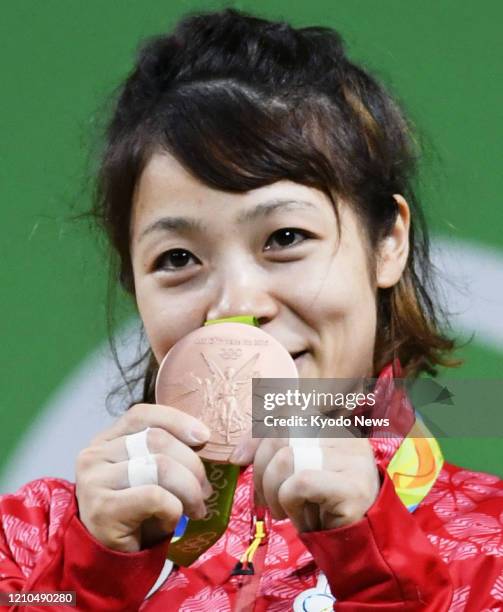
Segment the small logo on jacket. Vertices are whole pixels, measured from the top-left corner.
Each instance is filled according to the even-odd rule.
[[[293,612],[332,612],[335,598],[331,593],[327,579],[323,573],[320,573],[317,582],[316,587],[308,589],[302,592],[295,598],[293,606]]]

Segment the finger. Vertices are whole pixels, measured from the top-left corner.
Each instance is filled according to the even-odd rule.
[[[266,467],[263,475],[262,482],[263,494],[266,504],[271,511],[273,518],[279,519],[286,518],[286,514],[278,498],[278,492],[280,487],[293,473],[293,455],[292,450],[289,446],[284,446],[277,451]]]
[[[200,483],[191,471],[174,459],[165,455],[154,455],[157,461],[159,484],[164,488],[172,493],[181,500],[183,505],[185,514],[194,519],[201,519],[206,515],[207,511],[204,500],[207,495]]]
[[[324,455],[334,454],[329,447],[321,447],[318,440],[306,439],[308,440],[290,439],[289,443],[293,457],[293,472],[298,473],[304,470],[322,470],[328,462],[324,459]],[[319,507],[311,502],[306,502],[303,507],[303,522],[307,527],[306,531],[316,531],[321,529],[321,524]]]
[[[269,463],[277,451],[282,447],[287,446],[288,440],[284,439],[272,439],[268,438],[260,441],[257,449],[255,455],[253,466],[255,500],[258,505],[266,505],[263,489],[263,475]]]
[[[354,490],[354,482],[337,473],[321,470],[304,470],[294,474],[280,485],[278,493],[278,500],[285,512],[295,525],[299,531],[308,531],[312,528],[309,524],[304,510],[307,503],[315,504],[320,507],[320,515],[322,519],[328,514],[334,515],[334,526],[339,526],[338,516],[343,517],[340,504],[352,498]]]
[[[205,490],[208,495],[211,495],[212,489],[210,484],[207,478],[204,466],[199,456],[188,446],[175,437],[174,435],[160,428],[155,427],[149,429],[146,434],[147,440],[147,448],[151,454],[163,454],[173,458],[193,473]],[[129,460],[126,444],[126,435],[104,443],[100,448],[99,454],[103,461],[117,463]]]
[[[358,439],[318,438],[319,447],[322,452],[323,469],[326,469],[339,472],[351,470],[352,471],[359,466],[368,463],[375,463],[374,455],[371,444],[368,439]],[[307,458],[309,461],[309,454],[312,447],[307,445],[303,448],[302,444],[297,444],[294,453],[307,453]]]
[[[147,427],[155,427],[163,429],[190,446],[197,446],[206,443],[210,435],[208,428],[198,419],[182,411],[172,407],[156,404],[135,404],[109,428],[94,438],[92,444],[99,444],[123,436],[141,431]]]
[[[157,485],[147,485],[114,492],[111,501],[116,509],[115,516],[120,520],[127,523],[131,520],[129,517],[135,517],[135,521],[138,525],[149,518],[154,517],[158,520],[167,534],[173,532],[179,520],[183,513],[183,506],[181,500],[171,492]]]
[[[341,459],[346,459],[350,462],[353,457],[362,455],[370,457],[374,457],[372,446],[368,438],[334,438],[320,439],[320,446],[324,448],[330,448],[333,452],[338,454]]]
[[[206,507],[204,503],[205,494],[200,483],[192,472],[172,458],[165,455],[152,455],[157,464],[158,485],[173,494],[181,501],[184,511],[190,518],[197,519],[203,518],[206,514]],[[128,461],[118,463],[109,464],[101,477],[99,485],[103,487],[118,490],[124,490],[128,488],[139,488],[130,486],[128,471]]]

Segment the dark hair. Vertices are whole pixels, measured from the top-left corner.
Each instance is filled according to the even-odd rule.
[[[321,189],[331,198],[337,215],[337,198],[347,200],[361,219],[367,234],[370,254],[394,224],[398,210],[392,194],[403,194],[411,209],[410,253],[403,276],[395,287],[377,291],[378,320],[375,353],[375,372],[397,357],[405,374],[414,376],[424,371],[434,374],[438,365],[452,365],[445,356],[453,347],[453,341],[440,333],[437,311],[431,297],[428,239],[424,219],[412,186],[418,155],[410,127],[391,95],[366,71],[347,59],[341,38],[333,29],[318,27],[294,28],[286,23],[263,20],[235,10],[191,15],[180,22],[172,33],[152,38],[140,49],[135,67],[121,87],[109,128],[98,181],[94,213],[110,239],[122,287],[134,296],[134,286],[129,245],[133,192],[144,167],[153,152],[160,149],[171,153],[185,168],[208,186],[231,192],[243,192],[285,179]],[[143,401],[152,401],[152,384],[157,364],[150,352],[145,378]]]

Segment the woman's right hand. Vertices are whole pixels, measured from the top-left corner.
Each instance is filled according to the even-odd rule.
[[[210,433],[205,425],[197,419],[173,407],[154,404],[137,404],[132,407],[108,429],[93,439],[90,446],[80,452],[76,467],[76,495],[78,502],[80,520],[94,537],[108,548],[124,552],[136,552],[171,533],[183,513],[194,519],[204,518],[206,512],[205,501],[213,491],[207,479],[202,461],[191,447],[199,447],[208,440]],[[126,436],[143,430],[151,427],[147,433],[147,445],[157,464],[158,484],[130,487],[128,475],[128,455],[126,447]]]

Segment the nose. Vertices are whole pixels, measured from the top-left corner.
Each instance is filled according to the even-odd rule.
[[[260,325],[264,325],[278,315],[279,305],[269,286],[266,272],[262,270],[255,270],[254,266],[234,265],[221,270],[215,281],[214,296],[207,311],[207,320],[211,320],[236,316],[251,315],[256,317]]]

